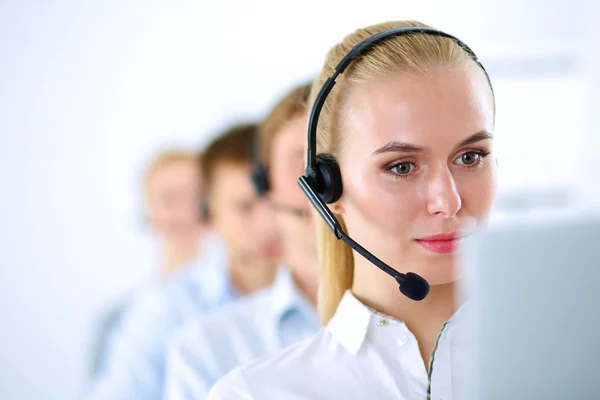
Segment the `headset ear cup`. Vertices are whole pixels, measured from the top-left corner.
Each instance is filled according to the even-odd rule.
[[[318,173],[317,182],[317,192],[323,201],[328,204],[334,203],[341,197],[343,188],[341,174],[338,164],[334,157],[328,154],[317,154],[316,164]]]
[[[258,197],[262,197],[268,192],[269,188],[269,183],[268,174],[266,168],[259,164],[257,164],[254,168],[251,176],[253,185],[258,196]]]
[[[209,210],[208,203],[206,199],[202,199],[200,202],[200,211],[201,217],[204,222],[208,221],[209,217]]]

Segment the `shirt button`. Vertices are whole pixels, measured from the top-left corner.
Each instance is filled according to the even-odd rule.
[[[397,344],[400,346],[406,345],[408,337],[407,336],[404,332],[403,334],[400,334],[397,340]]]
[[[388,323],[389,322],[385,319],[380,319],[377,323],[376,325],[379,326],[386,326]]]

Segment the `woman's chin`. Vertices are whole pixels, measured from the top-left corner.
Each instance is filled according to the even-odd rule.
[[[426,280],[429,284],[431,286],[443,285],[453,283],[460,279],[460,275],[455,262],[451,259],[433,263],[428,263],[420,268],[410,272],[416,273]]]

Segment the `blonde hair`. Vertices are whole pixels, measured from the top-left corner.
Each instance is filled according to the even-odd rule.
[[[148,200],[148,193],[151,182],[155,174],[160,170],[175,163],[182,162],[189,162],[196,166],[200,156],[191,152],[180,150],[167,150],[156,155],[150,162],[143,176],[143,184],[146,200]]]
[[[463,66],[473,58],[453,40],[437,36],[415,33],[413,34],[391,37],[378,44],[361,57],[353,61],[343,73],[337,77],[336,84],[329,94],[322,108],[317,129],[317,153],[328,153],[337,158],[342,144],[343,118],[343,105],[353,86],[394,73],[408,73],[429,74],[441,68],[455,68]],[[321,218],[317,218],[317,229],[319,253],[320,275],[318,299],[318,312],[323,325],[327,324],[334,314],[345,291],[351,288],[354,274],[354,261],[351,248],[335,237],[328,226]],[[415,21],[398,21],[384,23],[360,29],[347,36],[329,51],[322,69],[315,82],[311,95],[311,104],[315,102],[316,95],[327,79],[334,74],[334,70],[339,61],[355,46],[363,40],[373,35],[390,29],[406,27],[430,27]],[[346,227],[341,215],[335,215],[345,231]]]
[[[257,161],[267,169],[271,162],[271,151],[274,140],[281,131],[285,124],[297,117],[304,115],[307,111],[308,102],[312,84],[311,82],[294,88],[283,97],[276,104],[265,118],[260,124],[258,136],[259,140],[257,152]]]

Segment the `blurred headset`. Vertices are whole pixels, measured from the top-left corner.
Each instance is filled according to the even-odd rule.
[[[317,125],[321,110],[327,97],[334,86],[338,75],[342,74],[352,61],[359,58],[379,43],[393,37],[415,34],[423,34],[448,38],[452,40],[468,53],[471,58],[479,65],[484,72],[491,86],[489,76],[473,51],[465,44],[454,36],[435,29],[420,27],[408,27],[388,30],[374,35],[360,42],[338,63],[332,76],[327,79],[317,95],[311,111],[308,128],[307,166],[304,175],[298,179],[298,183],[310,202],[331,229],[338,240],[342,240],[362,256],[396,280],[402,293],[412,299],[418,301],[424,299],[429,291],[429,285],[426,280],[416,274],[409,272],[405,274],[399,272],[386,264],[347,235],[342,229],[336,218],[325,204],[332,204],[341,198],[343,187],[340,169],[334,157],[329,154],[316,154],[316,145]]]
[[[261,144],[260,137],[260,133],[257,133],[253,140],[253,169],[251,175],[252,182],[256,192],[257,196],[261,198],[265,197],[267,193],[270,189],[270,183],[267,168],[261,162],[261,153],[260,148]]]
[[[200,201],[200,214],[202,221],[207,222],[209,219],[210,215],[209,211],[208,202],[206,198],[202,197]]]

